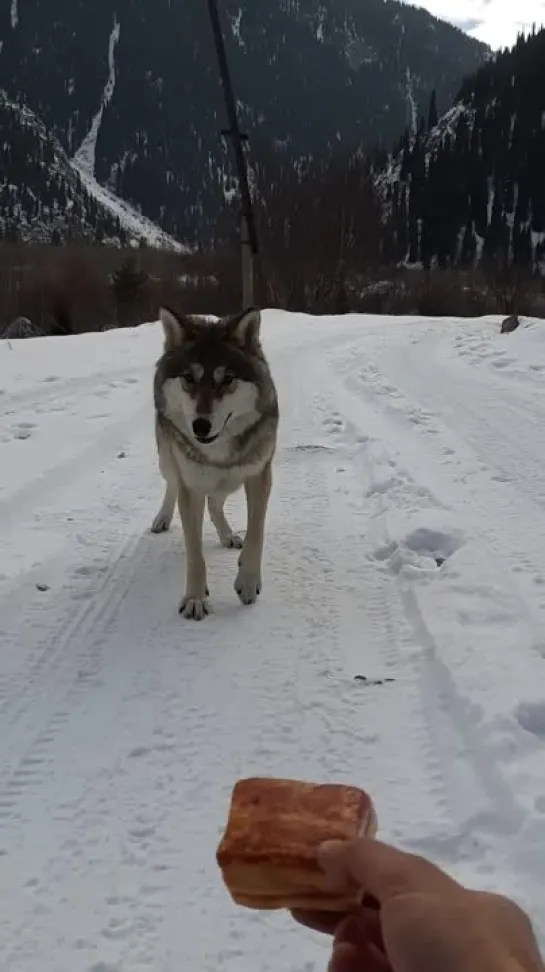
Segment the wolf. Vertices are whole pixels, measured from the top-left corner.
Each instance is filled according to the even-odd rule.
[[[223,547],[241,549],[234,589],[244,605],[254,604],[260,594],[262,585],[262,562],[266,516],[272,485],[272,465],[276,450],[279,416],[277,390],[261,344],[261,312],[256,306],[211,322],[161,307],[159,315],[164,334],[163,352],[155,367],[154,386],[155,428],[159,467],[166,484],[162,505],[152,524],[152,532],[159,533],[169,530],[177,500],[182,524],[186,556],[186,584],[179,610],[185,619],[201,620],[209,613],[207,575],[202,539],[205,504]],[[232,530],[223,510],[226,498],[243,487],[246,493],[247,528],[244,540]]]

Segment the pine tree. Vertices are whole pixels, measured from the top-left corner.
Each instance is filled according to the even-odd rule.
[[[438,114],[436,98],[436,91],[437,90],[433,89],[431,94],[428,115],[428,131],[430,131],[437,125],[438,121]]]
[[[464,268],[470,268],[473,266],[475,258],[477,246],[472,220],[469,220],[466,225],[461,247],[460,260],[460,265]]]
[[[133,326],[136,322],[147,282],[148,276],[138,265],[136,257],[130,256],[124,262],[118,270],[114,271],[112,278],[112,286],[118,326]]]

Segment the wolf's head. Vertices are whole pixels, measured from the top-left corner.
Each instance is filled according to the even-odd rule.
[[[159,364],[161,410],[188,436],[204,447],[238,434],[257,419],[264,361],[260,343],[260,309],[253,308],[211,323],[187,316],[182,316],[167,308],[161,308],[160,315],[165,337],[164,353]]]

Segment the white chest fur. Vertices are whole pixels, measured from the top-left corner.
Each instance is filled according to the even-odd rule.
[[[173,443],[172,450],[178,472],[182,480],[188,488],[212,496],[224,497],[233,493],[240,489],[247,480],[259,474],[270,457],[261,455],[255,462],[221,468],[207,463],[205,455],[202,462],[195,461],[189,458],[177,444]],[[213,443],[209,448],[211,461],[223,461],[225,456],[218,454],[225,448]]]

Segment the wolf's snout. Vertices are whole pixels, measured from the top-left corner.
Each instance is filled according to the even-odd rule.
[[[207,439],[210,435],[212,428],[212,424],[208,419],[201,417],[197,417],[192,424],[193,434],[199,439]]]

